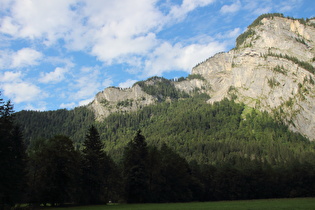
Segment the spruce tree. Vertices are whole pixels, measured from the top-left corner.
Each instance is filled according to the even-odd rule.
[[[50,139],[42,141],[40,146],[35,149],[30,156],[29,174],[31,195],[30,201],[34,204],[49,203],[52,205],[60,205],[66,202],[72,202],[74,194],[76,193],[76,183],[78,172],[78,153],[74,150],[73,141],[67,136],[58,135]]]
[[[149,180],[147,166],[148,148],[146,143],[145,138],[141,133],[141,131],[139,130],[133,140],[129,142],[125,149],[124,154],[123,160],[125,183],[125,198],[128,203],[140,203],[147,202],[149,185],[148,182]]]
[[[14,124],[13,113],[13,106],[10,101],[4,102],[2,98],[0,98],[0,173],[0,208],[4,208],[4,206],[13,205],[16,203],[21,202],[22,196],[25,172],[25,150],[23,138],[20,129]]]
[[[83,178],[82,183],[83,195],[82,199],[84,203],[91,204],[103,203],[108,201],[108,190],[110,173],[112,165],[112,162],[103,149],[104,146],[100,139],[100,136],[97,130],[93,125],[89,129],[83,144],[84,147],[83,152],[82,166]]]

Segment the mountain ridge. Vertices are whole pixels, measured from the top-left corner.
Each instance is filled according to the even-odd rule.
[[[218,54],[199,65],[193,68],[192,73],[202,75],[211,84],[213,89],[209,103],[222,100],[223,98],[233,94],[237,96],[236,100],[250,106],[273,114],[277,119],[285,121],[293,131],[297,131],[314,141],[315,120],[314,109],[315,100],[314,83],[314,62],[315,52],[314,45],[315,30],[314,26],[303,24],[298,20],[275,16],[271,18],[258,18],[261,23],[248,28],[244,33],[247,37],[238,46],[227,53]],[[247,31],[255,31],[250,33]]]
[[[169,81],[178,91],[190,95],[197,93],[206,93],[211,97],[207,103],[219,102],[224,98],[232,98],[249,106],[272,114],[276,120],[284,121],[293,132],[299,132],[311,140],[315,140],[315,99],[314,84],[315,78],[314,74],[315,52],[315,19],[297,19],[285,17],[280,13],[274,14],[265,14],[258,17],[236,41],[236,47],[228,52],[218,53],[195,66],[188,78]],[[137,82],[129,89],[108,88],[97,94],[93,102],[88,105],[95,115],[97,120],[101,121],[112,113],[117,112],[136,111],[144,107],[158,102],[161,96],[148,94]],[[155,86],[158,77],[154,77],[142,82],[148,86]],[[168,95],[164,100],[173,100]]]

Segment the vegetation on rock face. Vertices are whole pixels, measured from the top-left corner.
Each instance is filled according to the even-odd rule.
[[[286,75],[287,75],[287,70],[282,66],[277,65],[277,66],[272,69],[274,71],[278,73],[280,73]]]
[[[285,16],[281,13],[266,13],[268,14],[263,14],[259,16],[259,17],[254,20],[252,24],[248,26],[248,28],[252,28],[257,26],[261,24],[261,20],[265,18],[283,17]]]
[[[187,79],[189,80],[198,79],[204,81],[205,81],[205,79],[202,75],[198,74],[192,74],[188,75]]]
[[[268,84],[270,87],[271,88],[281,85],[280,84],[275,78],[271,78],[269,79],[268,80]]]
[[[251,29],[246,30],[244,33],[243,33],[237,37],[236,42],[236,48],[242,47],[241,46],[245,41],[248,38],[254,35],[255,35],[255,31]]]
[[[172,82],[172,81],[166,79],[161,77],[152,77],[145,81],[141,81],[134,84],[135,85],[139,85],[142,89],[146,93],[155,97],[159,100],[157,101],[163,101],[167,99],[167,98],[174,99],[189,97],[189,95],[181,91],[177,90]]]
[[[246,39],[256,34],[253,28],[262,24],[261,20],[262,21],[265,18],[269,18],[280,17],[284,18],[284,15],[281,13],[266,13],[268,14],[263,14],[256,18],[251,25],[249,25],[247,30],[243,33],[237,37],[236,42],[236,48],[239,48],[243,44]],[[314,26],[314,23],[310,22],[309,18],[305,20],[304,18],[298,19],[291,17],[286,17],[293,20],[298,20],[301,24],[305,25],[309,24],[308,25]],[[296,42],[297,41],[307,46],[308,46],[304,39],[300,38],[296,38]]]
[[[273,52],[268,52],[267,56],[270,56],[279,58],[283,58],[291,61],[299,66],[304,69],[308,71],[313,74],[315,74],[315,67],[311,64],[307,62],[303,61],[301,61],[297,58],[292,56],[290,56],[286,54],[285,55],[272,53]]]

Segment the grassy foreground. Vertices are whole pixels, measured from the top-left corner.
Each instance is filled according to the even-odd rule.
[[[315,198],[295,198],[293,199],[273,199],[259,200],[237,201],[230,201],[208,202],[179,203],[152,204],[114,204],[110,205],[88,206],[71,207],[63,208],[49,208],[49,210],[102,210],[106,209],[111,210],[121,210],[119,209],[128,210],[143,210],[147,209],[152,210],[209,210],[207,209],[214,210],[266,210],[264,209],[271,210],[315,210]]]

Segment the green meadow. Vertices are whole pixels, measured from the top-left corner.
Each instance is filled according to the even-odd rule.
[[[174,203],[152,204],[112,204],[108,205],[88,206],[69,207],[61,208],[48,208],[51,210],[112,210],[121,210],[119,209],[128,210],[143,210],[147,209],[152,210],[267,210],[315,210],[315,198],[295,198],[293,199],[273,199],[257,200],[235,201],[202,202],[182,203]]]

